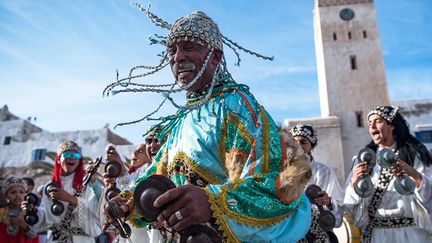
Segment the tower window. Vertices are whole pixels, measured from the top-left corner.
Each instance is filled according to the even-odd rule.
[[[11,138],[13,137],[9,136],[6,136],[4,140],[4,145],[9,145],[11,142]]]
[[[362,111],[356,111],[355,114],[356,115],[357,127],[364,127],[363,119],[363,115]]]
[[[336,41],[337,39],[337,35],[334,31],[333,36],[333,40]]]
[[[367,34],[366,30],[363,30],[363,37],[366,38],[367,38]]]
[[[348,32],[348,39],[352,39],[352,35],[351,32]]]
[[[357,56],[354,55],[350,56],[350,60],[351,68],[352,70],[356,70],[357,68],[357,64],[356,57]]]

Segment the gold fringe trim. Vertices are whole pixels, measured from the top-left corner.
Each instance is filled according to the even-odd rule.
[[[267,173],[269,169],[269,126],[268,122],[267,117],[262,106],[260,106],[259,109],[260,116],[263,127],[261,144],[262,148],[262,166],[261,173]]]
[[[228,114],[225,118],[222,124],[220,133],[219,138],[219,156],[221,164],[226,173],[228,174],[227,168],[226,165],[226,158],[225,153],[226,147],[225,149],[226,139],[226,133],[228,124],[228,120],[230,115]]]
[[[228,122],[230,122],[237,128],[238,132],[243,139],[252,147],[253,143],[254,143],[254,139],[248,132],[246,128],[242,122],[239,119],[232,115],[228,113],[222,124],[220,133],[219,138],[219,155],[221,162],[222,165],[225,171],[229,174],[226,168],[227,168],[226,163],[226,146],[225,148],[227,133]]]
[[[221,191],[216,197],[215,201],[220,207],[221,213],[229,217],[239,223],[240,223],[255,227],[270,226],[280,222],[285,218],[290,216],[292,212],[296,211],[300,206],[303,203],[301,198],[296,200],[300,200],[294,209],[291,211],[281,215],[269,218],[259,218],[241,215],[237,213],[232,212],[228,207],[226,194],[228,190],[233,189],[239,186],[239,184],[243,182],[242,180],[236,180],[236,182],[232,183],[227,186],[222,186]]]
[[[216,221],[216,225],[218,226],[218,230],[222,232],[223,236],[226,240],[226,242],[240,243],[240,241],[236,238],[234,234],[231,230],[223,215],[218,207],[215,197],[208,189],[204,188],[204,192],[206,193],[208,197],[208,201],[210,205],[210,208]]]
[[[221,181],[216,181],[214,177],[213,177],[207,172],[203,169],[198,166],[197,167],[197,163],[191,159],[183,152],[178,152],[174,157],[172,161],[178,159],[182,160],[188,167],[191,170],[196,173],[201,177],[206,180],[209,184],[219,184],[220,182]],[[168,171],[171,171],[173,168],[174,167],[174,163],[171,162],[169,166],[168,167]]]

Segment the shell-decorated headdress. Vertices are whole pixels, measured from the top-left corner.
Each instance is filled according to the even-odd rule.
[[[378,106],[370,111],[367,116],[368,120],[371,115],[376,114],[380,116],[384,119],[389,123],[391,123],[396,116],[397,112],[399,111],[399,107],[395,106]]]
[[[149,37],[150,44],[159,44],[165,47],[164,51],[158,55],[162,58],[157,66],[151,66],[139,65],[130,69],[128,76],[120,79],[117,71],[117,80],[109,85],[103,90],[103,95],[114,95],[119,93],[134,92],[148,92],[161,93],[164,99],[155,110],[142,118],[131,122],[120,123],[115,126],[119,126],[137,123],[146,120],[162,120],[166,118],[151,118],[162,106],[168,99],[174,106],[182,110],[188,111],[200,108],[209,98],[215,84],[223,79],[232,81],[231,76],[227,69],[224,55],[222,55],[222,59],[215,71],[209,88],[205,97],[194,105],[186,106],[177,105],[170,96],[173,93],[183,91],[190,87],[200,78],[206,67],[211,55],[215,49],[222,51],[224,44],[233,51],[237,58],[236,66],[241,62],[239,50],[266,60],[273,60],[273,57],[264,56],[244,48],[235,42],[226,37],[221,33],[217,24],[208,16],[204,13],[200,11],[193,12],[176,20],[172,25],[149,11],[150,5],[146,8],[137,3],[131,3],[148,16],[151,22],[160,27],[169,30],[168,36],[153,35]],[[165,48],[178,41],[195,41],[202,45],[206,45],[210,51],[207,57],[195,78],[189,83],[187,87],[176,88],[176,81],[165,84],[145,84],[131,81],[156,73],[169,65],[169,60]],[[136,74],[137,70],[148,70],[140,74]]]

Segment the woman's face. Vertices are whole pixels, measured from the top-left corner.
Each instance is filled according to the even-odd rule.
[[[77,168],[78,167],[81,156],[81,154],[77,152],[73,151],[65,151],[60,155],[59,162],[61,167],[63,171],[63,175],[68,175],[74,172]]]
[[[25,189],[22,186],[16,185],[11,187],[6,191],[5,195],[12,205],[19,208],[24,199],[26,193]]]

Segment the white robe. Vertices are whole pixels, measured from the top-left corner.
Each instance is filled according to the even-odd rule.
[[[78,205],[73,209],[72,214],[71,227],[80,227],[88,236],[78,235],[73,235],[72,240],[78,243],[90,243],[95,242],[95,238],[101,233],[101,227],[98,213],[99,211],[99,202],[93,190],[89,187],[87,187],[78,198]],[[49,229],[52,225],[61,223],[61,221],[64,217],[67,211],[68,202],[61,202],[65,205],[65,210],[60,216],[56,216],[51,213],[51,207],[53,203],[51,199],[44,192],[43,195],[42,200],[37,212],[39,217],[39,221],[37,225],[40,232]],[[63,189],[73,196],[75,191],[72,185],[74,173],[70,175],[60,177]],[[52,230],[48,230],[47,239],[46,243],[53,242],[60,242],[53,240]]]
[[[373,228],[370,242],[406,242],[419,243],[432,241],[432,219],[431,215],[432,211],[432,166],[425,167],[418,157],[416,156],[413,167],[422,175],[422,182],[419,188],[416,188],[412,195],[401,195],[395,189],[394,184],[396,177],[394,176],[389,184],[375,215],[379,218],[382,217],[405,217],[414,218],[416,226],[396,228]],[[355,192],[353,187],[349,185],[349,181],[352,177],[352,170],[350,174],[347,178],[347,185],[345,193],[344,201],[346,209],[353,219],[356,226],[360,229],[366,227],[369,222],[369,217],[367,212],[367,208],[371,200],[372,196],[365,198],[360,198]],[[381,167],[377,162],[373,169],[371,179],[375,186],[378,181]]]

